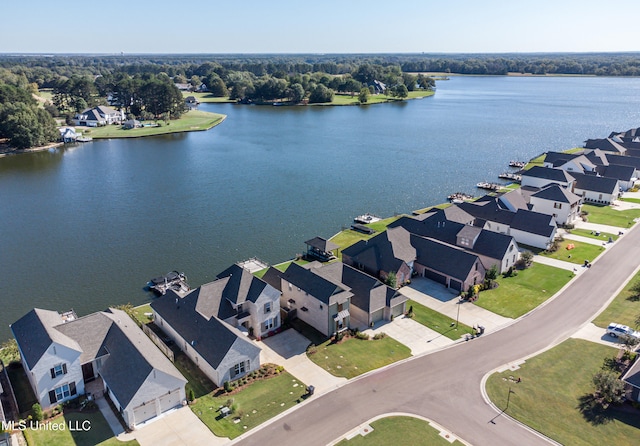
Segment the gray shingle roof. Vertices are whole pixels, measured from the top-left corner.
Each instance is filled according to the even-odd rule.
[[[340,292],[346,292],[351,294],[349,287],[330,277],[323,277],[315,273],[311,270],[302,267],[295,263],[291,263],[285,272],[281,276],[284,280],[301,289],[325,304],[329,305],[332,296]]]
[[[465,281],[471,272],[479,258],[475,255],[458,248],[428,238],[412,235],[411,240],[412,244],[416,247],[417,255],[416,262],[436,271],[463,281]]]
[[[329,252],[338,249],[339,247],[338,245],[332,242],[320,237],[316,237],[306,241],[305,244],[325,252]]]
[[[576,180],[575,187],[579,189],[601,193],[614,194],[619,188],[618,180],[614,178],[601,177],[594,175],[580,174],[576,173],[574,176]]]
[[[545,188],[531,195],[533,197],[544,199],[558,202],[562,202],[572,204],[578,202],[581,198],[565,188],[560,186],[557,184],[551,184]]]
[[[81,352],[81,348],[77,341],[69,337],[54,328],[55,326],[60,325],[63,321],[60,314],[55,311],[39,309],[35,308],[10,326],[15,338],[19,345],[23,354],[23,358],[26,362],[29,369],[32,369],[52,343],[57,343],[76,351]]]
[[[269,291],[270,286],[264,281],[256,277],[247,270],[238,265],[234,264],[226,270],[216,276],[218,278],[228,278],[229,279],[224,291],[224,298],[228,299],[233,302],[237,303],[246,301],[255,302],[265,290]]]
[[[556,228],[555,222],[552,216],[532,211],[524,210],[518,210],[515,214],[510,226],[513,229],[519,230],[530,233],[547,237],[551,236]]]
[[[259,353],[259,348],[244,338],[242,334],[229,325],[213,316],[207,317],[197,310],[198,300],[207,298],[192,292],[176,302],[175,298],[168,293],[151,303],[152,309],[204,358],[212,367],[217,368],[236,342],[248,344],[247,348],[252,349]]]
[[[637,359],[633,365],[625,374],[622,378],[622,380],[635,387],[640,389],[640,359]]]
[[[530,169],[522,173],[522,177],[530,177],[565,183],[572,181],[572,176],[563,170],[559,169],[550,168],[546,168],[541,166],[535,166]]]
[[[343,255],[353,259],[354,263],[360,263],[366,266],[366,269],[377,272],[382,271],[390,272],[399,270],[403,263],[409,263],[415,259],[415,248],[411,245],[408,231],[401,227],[393,227],[367,240],[363,240],[347,248],[343,249]]]
[[[632,166],[627,166],[616,164],[610,164],[607,166],[598,166],[597,171],[601,176],[605,177],[614,178],[623,181],[630,181],[633,177],[636,169]]]

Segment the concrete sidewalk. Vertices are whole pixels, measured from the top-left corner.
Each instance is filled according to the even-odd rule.
[[[577,220],[574,227],[594,231],[606,232],[610,233],[617,234],[622,231],[623,233],[631,228],[624,228],[613,226],[593,223],[581,221],[582,220]]]
[[[484,309],[469,302],[460,302],[458,296],[453,294],[445,286],[428,279],[420,278],[414,278],[410,285],[401,288],[399,292],[409,298],[427,307],[462,323],[469,326],[480,325],[488,332],[511,323],[513,319],[504,317]]]
[[[534,255],[533,260],[536,263],[544,264],[550,266],[574,272],[577,275],[582,273],[587,270],[584,266],[577,264],[543,256],[539,255]]]
[[[613,242],[608,244],[608,239],[598,239],[577,235],[570,233],[566,233],[562,234],[563,238],[589,244],[601,246],[607,248],[613,245]]]

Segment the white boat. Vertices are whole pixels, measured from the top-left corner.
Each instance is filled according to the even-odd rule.
[[[381,218],[369,213],[365,213],[365,214],[355,217],[353,222],[363,224],[373,223],[377,222],[381,220]]]

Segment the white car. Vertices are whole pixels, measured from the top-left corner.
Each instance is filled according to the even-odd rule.
[[[606,333],[614,337],[623,336],[630,336],[640,340],[640,332],[636,331],[625,325],[615,323],[611,323],[607,328]]]

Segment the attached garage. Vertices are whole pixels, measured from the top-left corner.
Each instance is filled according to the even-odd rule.
[[[370,320],[375,323],[379,321],[383,320],[384,316],[384,308],[380,308],[382,309],[377,310],[372,313],[371,312]]]
[[[458,291],[462,291],[462,282],[458,280],[451,278],[453,279],[450,279],[449,287]]]
[[[444,285],[446,285],[447,281],[447,277],[443,275],[430,270],[425,268],[424,273],[425,277],[435,281]]]
[[[391,316],[395,318],[403,314],[404,314],[406,305],[404,301],[403,303],[402,303],[391,308]]]
[[[140,424],[145,422],[157,415],[156,405],[156,401],[152,400],[141,405],[133,409],[134,419],[134,424]]]
[[[180,389],[176,389],[165,395],[160,397],[160,411],[161,413],[173,408],[181,404],[182,400],[181,401]]]

